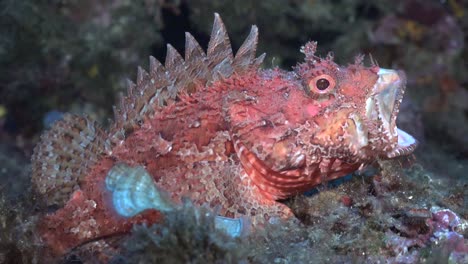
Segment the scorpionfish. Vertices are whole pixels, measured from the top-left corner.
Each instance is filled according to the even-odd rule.
[[[33,154],[33,184],[47,205],[58,209],[42,217],[39,229],[43,241],[56,254],[60,255],[80,245],[105,237],[128,232],[135,223],[154,223],[164,216],[161,211],[149,209],[128,217],[120,214],[111,192],[106,186],[106,178],[120,168],[125,179],[125,168],[137,168],[148,175],[156,186],[167,193],[166,199],[179,204],[182,197],[188,197],[197,205],[206,205],[219,208],[219,216],[227,218],[247,217],[254,227],[274,218],[289,218],[293,214],[287,206],[278,201],[308,190],[324,182],[344,176],[365,166],[378,159],[389,159],[412,153],[417,143],[412,136],[396,127],[396,120],[406,83],[405,74],[401,71],[380,68],[373,62],[371,66],[365,66],[361,55],[346,67],[336,64],[331,53],[325,57],[316,56],[317,42],[308,42],[300,49],[306,58],[290,71],[259,68],[266,54],[256,57],[258,30],[254,25],[246,39],[234,55],[222,19],[215,13],[214,24],[206,53],[190,33],[186,33],[185,56],[181,56],[171,45],[167,45],[167,55],[164,65],[151,56],[149,72],[139,68],[136,83],[129,81],[127,94],[121,97],[118,106],[114,108],[115,116],[109,129],[105,129],[89,118],[68,114],[43,135]],[[139,184],[132,195],[136,196],[146,184]]]

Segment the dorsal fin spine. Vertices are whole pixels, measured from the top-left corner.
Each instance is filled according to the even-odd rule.
[[[127,93],[127,97],[133,96],[136,94],[134,94],[136,86],[137,85],[130,80],[131,79],[126,79]]]
[[[227,58],[232,63],[233,56],[232,49],[226,29],[218,13],[215,13],[215,17],[212,31],[210,39],[208,45],[207,54],[209,66],[208,64],[208,69],[213,69],[220,63]]]
[[[185,63],[183,58],[182,57],[178,52],[171,44],[167,44],[167,51],[165,64],[166,70],[169,74],[173,72],[171,71],[177,70],[180,68],[184,68],[183,66]]]
[[[143,87],[143,82],[145,81],[149,78],[149,74],[141,67],[138,67],[137,76],[137,84],[139,89],[140,87],[140,91]]]
[[[256,26],[252,26],[249,34],[237,52],[234,59],[233,64],[236,72],[242,72],[249,69],[255,57],[255,52],[257,47],[258,41],[258,29]]]

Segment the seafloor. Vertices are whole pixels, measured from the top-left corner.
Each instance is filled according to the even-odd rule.
[[[147,56],[152,55],[163,61],[165,54],[165,43],[172,43],[177,50],[183,51],[184,31],[190,31],[206,47],[214,12],[219,12],[227,28],[234,48],[238,48],[253,23],[260,27],[259,53],[267,52],[264,67],[276,66],[288,69],[302,59],[298,48],[308,40],[318,40],[321,55],[333,50],[338,62],[345,62],[357,54],[371,54],[381,67],[404,69],[408,77],[407,93],[398,120],[398,126],[414,135],[420,143],[414,155],[391,161],[377,161],[369,169],[285,201],[293,210],[297,219],[273,224],[246,237],[232,239],[213,229],[213,213],[195,221],[193,215],[196,210],[211,211],[205,208],[195,208],[188,203],[184,208],[167,216],[164,223],[150,227],[135,227],[133,234],[121,241],[122,251],[110,260],[115,263],[468,263],[468,63],[468,48],[464,43],[468,38],[468,2],[460,0],[375,0],[279,0],[275,1],[143,0],[86,1],[68,0],[5,0],[0,2],[0,220],[0,263],[44,263],[44,247],[35,231],[38,217],[45,212],[30,184],[30,155],[42,132],[65,112],[86,114],[106,125],[118,93],[124,90],[126,78],[134,78],[138,64],[147,68]],[[61,263],[93,263],[92,252],[86,252],[86,246],[54,261]]]

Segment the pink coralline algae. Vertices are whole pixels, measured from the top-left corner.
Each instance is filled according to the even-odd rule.
[[[413,219],[419,217],[420,222],[412,225],[400,226],[397,227],[399,234],[391,231],[386,231],[386,243],[388,248],[396,255],[395,260],[404,263],[413,263],[420,258],[418,251],[409,252],[412,247],[424,247],[432,244],[437,245],[441,245],[441,252],[447,255],[448,259],[454,263],[468,263],[468,242],[461,233],[468,229],[468,222],[462,219],[449,209],[432,208],[432,210],[418,209],[418,216],[414,216],[414,213],[410,213]]]

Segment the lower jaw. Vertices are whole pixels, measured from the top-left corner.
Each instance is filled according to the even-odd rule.
[[[398,137],[398,142],[396,147],[390,152],[386,154],[386,157],[392,159],[390,158],[395,158],[399,156],[402,156],[411,154],[415,149],[417,145],[417,143],[416,139],[406,132],[400,129],[396,128]]]

